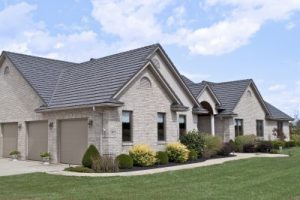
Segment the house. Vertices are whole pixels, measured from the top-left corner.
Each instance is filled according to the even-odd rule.
[[[219,135],[226,141],[234,139],[235,135],[250,134],[255,134],[267,140],[273,139],[272,130],[276,128],[289,139],[288,122],[293,119],[270,104],[264,101],[253,81],[247,80],[222,83],[214,83],[208,82],[194,83],[180,74],[159,43],[152,45],[81,63],[73,63],[20,54],[8,52],[3,52],[0,58],[0,101],[1,105],[0,114],[1,131],[0,136],[0,157],[8,157],[10,152],[16,149],[21,152],[22,159],[40,160],[40,152],[50,152],[54,163],[58,162],[62,163],[79,164],[88,145],[94,144],[103,155],[116,155],[125,152],[135,144],[146,143],[156,150],[163,150],[166,143],[177,141],[181,135],[192,129],[197,129],[215,135]]]

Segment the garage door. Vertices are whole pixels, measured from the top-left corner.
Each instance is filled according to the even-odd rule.
[[[9,155],[11,151],[17,150],[17,142],[18,128],[18,124],[16,123],[9,123],[7,124],[3,124],[3,157],[9,157]]]
[[[41,121],[37,122],[30,122],[26,125],[28,125],[28,159],[31,160],[37,160],[37,161],[41,160],[40,153],[43,152],[48,152],[48,125],[47,121]]]
[[[78,119],[74,120],[64,120],[60,122],[60,163],[75,164],[81,164],[81,161],[84,154],[87,148],[88,123],[86,119]]]

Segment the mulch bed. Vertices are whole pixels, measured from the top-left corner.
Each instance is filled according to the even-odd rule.
[[[226,157],[221,156],[217,156],[209,159],[201,158],[194,161],[188,161],[184,163],[175,163],[171,162],[167,164],[163,165],[156,165],[148,167],[141,167],[135,166],[131,169],[120,169],[119,172],[126,172],[139,171],[153,169],[169,167],[176,166],[186,165],[191,164],[205,162],[203,161],[210,160],[224,158]],[[237,155],[229,155],[231,156],[226,156],[229,157],[234,157]]]

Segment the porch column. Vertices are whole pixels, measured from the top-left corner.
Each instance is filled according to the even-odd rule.
[[[59,141],[58,136],[58,127],[57,120],[53,119],[49,119],[48,122],[48,152],[50,152],[52,161],[50,162],[54,163],[58,163],[59,161],[58,145]]]
[[[215,136],[215,124],[214,115],[211,115],[211,135],[214,136]]]
[[[17,150],[20,152],[21,156],[21,160],[25,160],[27,157],[27,130],[26,123],[24,122],[18,122],[18,131],[17,146]]]

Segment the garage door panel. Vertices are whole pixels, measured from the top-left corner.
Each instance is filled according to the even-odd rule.
[[[87,140],[88,124],[86,119],[78,119],[74,120],[64,120],[60,122],[60,162],[62,163],[75,164],[81,164],[81,162],[83,155],[86,150],[87,146]]]
[[[11,151],[17,150],[18,126],[18,124],[16,123],[10,123],[8,124],[3,124],[3,157],[7,157],[11,156],[9,155]]]
[[[37,122],[28,122],[28,159],[31,160],[35,160],[39,161],[41,160],[40,153],[43,152],[48,152],[48,122],[46,121],[41,121]]]

